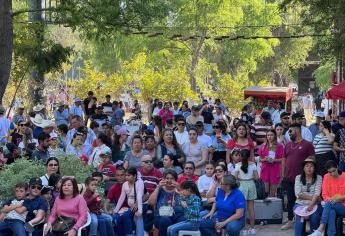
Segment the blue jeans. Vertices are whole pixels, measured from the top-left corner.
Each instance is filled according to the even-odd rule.
[[[318,205],[318,210],[317,208],[316,212],[309,216],[310,226],[310,228],[311,232],[315,231],[318,227],[320,220],[320,219],[322,212],[322,206],[320,205]],[[300,236],[302,235],[303,227],[303,223],[300,216],[295,215],[295,225],[294,229],[295,233],[294,235],[296,236]],[[302,206],[301,205],[296,203],[293,209],[295,210],[298,206]]]
[[[178,223],[177,223],[168,227],[167,231],[167,235],[170,236],[176,236],[180,230],[197,231],[199,230],[199,223],[194,223],[190,221],[183,221]]]
[[[345,216],[345,207],[343,204],[339,203],[331,204],[333,203],[327,202],[326,201],[321,218],[321,224],[323,224],[327,225],[327,235],[330,236],[334,236],[336,233],[336,216],[338,215]]]
[[[116,213],[113,217],[113,219],[117,228],[117,235],[122,236],[133,235],[133,228],[134,230],[133,223],[133,218],[136,226],[136,235],[139,236],[143,236],[144,234],[144,228],[143,217],[139,217],[133,216],[133,213],[130,208],[129,210],[120,215]]]
[[[217,220],[215,216],[210,219],[202,219],[200,223],[200,227],[201,235],[214,236],[216,236],[216,229],[215,231],[216,220]],[[228,235],[235,236],[239,236],[240,234],[241,229],[245,226],[245,220],[237,220],[235,221],[229,222],[225,227],[225,229]]]
[[[167,236],[167,228],[170,226],[179,222],[186,221],[182,212],[178,212],[173,215],[174,216],[169,217],[165,216],[158,216],[156,215],[154,219],[154,223],[155,227],[159,230],[159,236]]]
[[[90,231],[90,236],[94,236],[97,235],[97,229],[99,229],[99,231],[100,235],[109,236],[115,236],[114,230],[112,226],[112,217],[109,215],[102,213],[98,215],[93,213],[90,213],[91,218]]]
[[[2,222],[0,222],[0,236],[9,236],[13,235],[20,236],[26,236],[26,234],[24,226],[24,222],[16,219],[6,219]]]

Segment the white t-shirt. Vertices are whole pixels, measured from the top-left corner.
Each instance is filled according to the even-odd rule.
[[[177,131],[174,131],[175,136],[177,141],[181,146],[187,142],[189,141],[189,139],[188,132],[186,131],[184,131],[181,133],[176,130]]]
[[[42,182],[43,187],[44,186],[48,186],[48,184],[49,178],[47,174],[44,175],[40,177],[40,178]]]
[[[257,171],[257,168],[255,163],[249,163],[248,168],[248,172],[246,173],[243,172],[241,168],[242,164],[241,162],[235,165],[235,173],[238,173],[238,178],[241,180],[246,180],[253,179],[254,175],[253,176],[254,171]]]
[[[209,177],[205,175],[202,175],[198,180],[198,189],[201,194],[204,191],[208,191],[210,188],[213,181],[213,180],[212,176]]]

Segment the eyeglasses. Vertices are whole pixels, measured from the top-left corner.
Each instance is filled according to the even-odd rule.
[[[184,167],[185,170],[193,170],[195,168],[191,167]]]
[[[36,185],[32,185],[31,188],[32,190],[36,189],[41,190],[42,188],[42,186]]]
[[[58,167],[60,165],[56,164],[48,164],[49,167],[53,167],[54,166]]]
[[[152,161],[148,160],[146,161],[142,161],[143,163],[148,164],[152,164]]]
[[[214,129],[219,129],[219,126],[213,126]]]
[[[225,171],[222,169],[216,169],[214,170],[218,173],[221,173]]]
[[[176,125],[181,126],[185,126],[185,123],[179,123]]]

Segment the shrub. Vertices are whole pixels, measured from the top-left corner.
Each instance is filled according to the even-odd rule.
[[[29,182],[30,178],[35,177],[39,177],[45,174],[45,167],[41,161],[30,161],[26,159],[22,158],[17,160],[13,163],[9,165],[5,165],[3,169],[0,172],[0,201],[2,202],[7,199],[14,196],[13,186],[19,182]],[[79,159],[74,156],[67,156],[67,155],[59,158],[60,166],[60,171],[62,175],[74,176],[79,183],[83,183],[86,177],[89,176],[92,171],[91,167],[85,166],[83,162]]]

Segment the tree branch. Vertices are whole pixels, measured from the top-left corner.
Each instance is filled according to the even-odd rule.
[[[27,13],[38,12],[51,11],[55,11],[58,9],[54,7],[50,7],[52,8],[35,9],[24,9],[16,11],[15,10],[12,14],[12,17],[14,17],[21,14]]]

